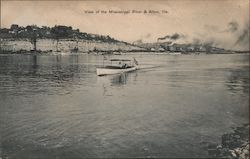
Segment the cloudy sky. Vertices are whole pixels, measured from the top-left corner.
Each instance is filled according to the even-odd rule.
[[[165,40],[173,40],[178,43],[193,42],[213,43],[213,45],[230,49],[249,50],[249,0],[180,0],[176,1],[172,0],[141,0],[137,1],[133,0],[98,0],[92,1],[88,0],[82,1],[22,1],[1,1],[1,28],[8,27],[13,23],[23,26],[34,24],[41,26],[67,25],[74,28],[78,28],[83,32],[108,35],[117,39],[129,42],[141,41],[144,42],[156,42],[158,38]],[[102,11],[110,11],[108,10],[119,11],[130,11],[130,14],[116,13],[97,14],[85,13],[85,11]],[[143,11],[153,10],[161,12],[152,14],[136,13],[131,13],[132,10]],[[180,35],[175,39],[168,38],[176,33]]]

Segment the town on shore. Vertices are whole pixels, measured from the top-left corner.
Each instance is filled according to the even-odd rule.
[[[134,52],[148,52],[155,53],[153,52],[170,53],[179,53],[183,54],[198,53],[214,54],[223,53],[239,53],[250,52],[248,51],[238,51],[226,50],[222,48],[218,48],[213,46],[209,44],[198,43],[192,44],[191,43],[185,44],[171,43],[167,42],[143,43],[130,43],[122,41],[117,40],[109,36],[93,34],[82,32],[78,29],[74,29],[70,26],[56,25],[53,27],[49,27],[45,26],[39,27],[35,25],[29,25],[25,27],[16,24],[12,24],[10,28],[0,28],[0,40],[1,42],[0,53],[25,53],[29,52],[44,53],[54,52],[85,53],[110,54],[116,54]]]

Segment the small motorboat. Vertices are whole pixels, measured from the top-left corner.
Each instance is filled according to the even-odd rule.
[[[115,74],[119,74],[127,72],[129,72],[137,70],[138,63],[134,57],[133,64],[130,63],[132,63],[131,60],[125,59],[112,59],[110,60],[111,64],[111,65],[104,66],[102,67],[98,67],[96,70],[98,76],[101,76]],[[119,64],[112,64],[113,62],[117,62]],[[129,63],[131,64],[128,64]]]

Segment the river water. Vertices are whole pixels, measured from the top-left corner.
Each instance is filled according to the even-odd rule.
[[[221,140],[221,135],[231,131],[234,126],[248,123],[249,111],[249,54],[190,55],[157,55],[142,53],[124,55],[110,56],[106,58],[128,58],[135,57],[143,69],[126,74],[98,77],[95,72],[98,65],[102,65],[103,56],[83,54],[37,55],[0,55],[0,100],[1,138],[0,153],[3,158],[49,158],[53,159],[58,158],[141,157],[208,157],[208,144],[219,144]]]

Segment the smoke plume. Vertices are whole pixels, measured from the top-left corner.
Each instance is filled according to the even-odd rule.
[[[239,25],[236,21],[232,21],[228,23],[228,30],[226,31],[232,32],[236,32],[238,30],[239,26]]]
[[[239,46],[244,47],[244,48],[249,50],[249,44],[250,46],[249,41],[249,35],[250,37],[249,32],[250,28],[249,27],[249,23],[246,23],[244,27],[240,33],[234,45],[235,46]]]
[[[158,38],[157,40],[159,41],[166,40],[173,41],[177,40],[181,38],[184,38],[185,36],[183,34],[175,33],[172,35],[167,35],[163,37]]]

